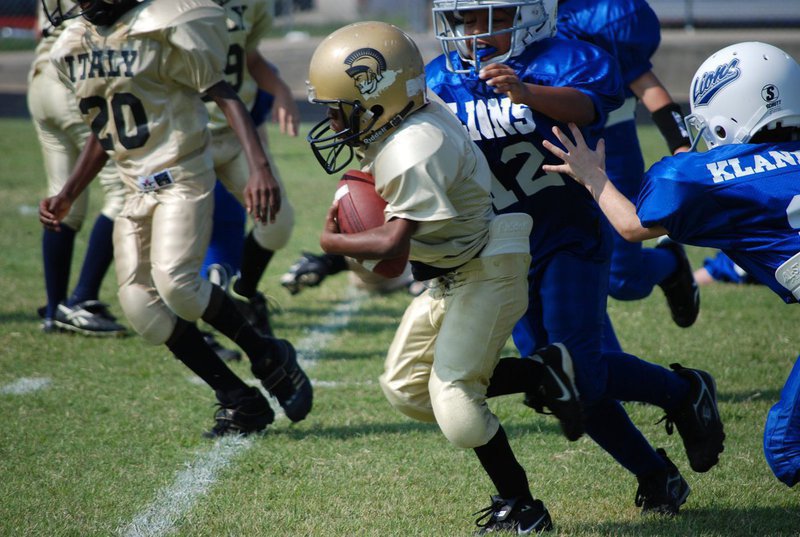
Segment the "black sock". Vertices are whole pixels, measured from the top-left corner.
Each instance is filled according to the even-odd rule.
[[[248,356],[251,360],[255,357],[259,358],[265,355],[270,356],[277,352],[273,339],[260,335],[253,326],[249,324],[230,297],[218,285],[213,285],[210,302],[206,310],[202,315],[202,319],[237,344]]]
[[[196,325],[179,318],[175,328],[166,345],[176,358],[181,361],[211,387],[217,392],[229,393],[249,387],[239,378],[235,375],[206,343]]]
[[[44,230],[42,238],[42,252],[44,268],[44,274],[47,302],[45,318],[54,318],[58,304],[66,299],[68,289],[75,236],[76,231],[62,223],[60,232]]]
[[[533,391],[541,381],[542,366],[532,360],[519,358],[502,358],[498,363],[490,380],[486,396],[488,398],[517,393],[522,393]]]
[[[526,473],[515,457],[503,428],[501,426],[495,436],[486,444],[474,449],[483,467],[489,476],[501,497],[505,499],[520,497],[529,501],[533,500],[528,483]]]
[[[257,286],[273,255],[274,251],[263,248],[256,241],[251,230],[245,239],[242,256],[242,260],[240,272],[241,276],[236,282],[234,286],[234,291],[239,295],[250,298],[257,292]]]
[[[69,306],[88,300],[96,300],[99,296],[100,287],[104,278],[113,259],[113,221],[101,213],[95,221],[89,240],[78,282],[67,302]]]

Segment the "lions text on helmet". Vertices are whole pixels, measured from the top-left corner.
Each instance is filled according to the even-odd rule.
[[[329,106],[327,117],[312,128],[307,138],[314,154],[324,169],[330,174],[342,171],[354,157],[354,147],[363,148],[386,137],[408,114],[427,103],[424,64],[418,48],[408,36],[395,26],[380,22],[362,22],[346,26],[329,35],[316,49],[309,66],[308,94],[310,102]]]
[[[459,73],[477,72],[488,59],[500,63],[519,54],[531,43],[555,35],[558,0],[537,0],[515,1],[489,0],[434,0],[433,7],[434,32],[441,45],[450,70]],[[499,54],[492,47],[488,47],[480,41],[493,36],[506,36],[510,39],[509,49]],[[484,12],[488,20],[488,30],[480,33],[470,31],[468,22],[480,12]],[[508,15],[512,20],[507,23],[501,19]]]
[[[81,16],[91,23],[97,26],[108,26],[116,22],[119,17],[143,0],[84,0],[76,3],[71,0],[41,0],[44,12],[52,25],[56,27],[66,20]]]
[[[785,52],[771,45],[759,42],[745,42],[726,47],[709,57],[698,69],[692,80],[690,90],[691,113],[686,119],[692,138],[692,147],[696,146],[701,137],[709,148],[735,143],[747,143],[758,131],[800,126],[800,94],[797,90],[800,85],[800,66]]]

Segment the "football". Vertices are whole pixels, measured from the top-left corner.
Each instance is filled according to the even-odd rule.
[[[373,178],[370,174],[357,170],[350,170],[344,173],[337,186],[335,197],[338,202],[338,208],[337,219],[340,231],[344,233],[357,233],[383,225],[385,221],[384,216],[384,209],[387,203],[375,191]],[[408,259],[408,251],[403,255],[394,259],[376,260],[357,260],[370,271],[390,279],[399,276],[404,272]]]

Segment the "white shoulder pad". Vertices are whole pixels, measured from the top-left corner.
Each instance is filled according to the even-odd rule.
[[[211,0],[153,0],[136,14],[131,22],[130,34],[142,34],[165,29],[200,19],[224,17],[225,13],[223,8]]]

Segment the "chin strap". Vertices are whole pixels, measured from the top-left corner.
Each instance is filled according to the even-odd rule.
[[[391,129],[397,127],[410,112],[414,105],[413,101],[410,101],[399,113],[394,116],[386,123],[377,129],[376,129],[367,137],[362,140],[362,143],[366,146],[381,138]]]

